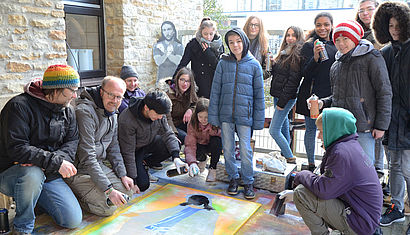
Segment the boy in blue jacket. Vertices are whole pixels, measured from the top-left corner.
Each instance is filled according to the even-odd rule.
[[[319,132],[319,137],[322,141],[326,152],[323,158],[320,169],[321,175],[317,175],[305,170],[296,174],[294,184],[298,185],[294,191],[286,190],[280,193],[285,202],[293,200],[304,221],[313,234],[329,234],[328,227],[336,229],[345,234],[373,234],[378,226],[382,209],[383,197],[377,174],[372,164],[357,140],[358,136],[356,132],[356,120],[352,113],[342,108],[325,108],[316,122]]]
[[[263,128],[265,116],[264,112],[265,108],[263,82],[263,74],[262,69],[259,63],[248,50],[249,48],[249,40],[245,33],[239,28],[233,28],[226,33],[225,39],[230,51],[230,55],[223,55],[217,66],[212,85],[208,115],[208,120],[212,125],[221,127],[221,132],[226,170],[229,176],[230,182],[227,193],[231,195],[238,195],[238,190],[239,174],[234,154],[235,144],[234,133],[238,134],[239,140],[241,163],[241,176],[244,183],[244,195],[246,199],[253,199],[255,195],[253,188],[253,164],[252,160],[253,156],[250,144],[252,130],[259,130]]]

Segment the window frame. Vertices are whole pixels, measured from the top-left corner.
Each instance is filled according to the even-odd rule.
[[[98,78],[102,78],[106,76],[106,55],[104,21],[104,17],[103,4],[98,0],[71,0],[67,1],[63,1],[64,5],[64,10],[65,14],[95,16],[99,17],[99,44],[100,45],[99,50],[100,59],[99,60],[99,69],[96,70],[78,71],[81,79],[86,79],[86,80]],[[70,53],[67,45],[67,54]],[[65,42],[69,45],[67,41]],[[66,17],[63,18],[66,19]]]

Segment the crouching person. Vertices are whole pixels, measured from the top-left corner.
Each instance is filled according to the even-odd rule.
[[[78,121],[79,137],[79,141],[75,164],[78,168],[78,174],[70,179],[66,180],[79,200],[83,209],[99,216],[108,216],[112,215],[118,206],[127,203],[124,194],[132,196],[133,192],[137,192],[138,188],[134,187],[133,180],[126,176],[126,171],[120,150],[117,137],[117,110],[120,105],[127,86],[122,79],[114,77],[105,77],[101,86],[93,88],[88,88],[82,92],[75,108],[76,116]],[[110,168],[102,162],[108,160],[111,166]],[[112,206],[108,205],[108,199],[112,202]]]
[[[72,99],[76,97],[76,91],[79,85],[79,75],[72,67],[64,65],[52,65],[46,70],[42,79],[34,79],[24,87],[24,93],[17,96],[8,101],[0,115],[0,192],[14,198],[16,203],[16,214],[14,219],[13,234],[31,234],[34,228],[35,218],[34,207],[39,207],[52,217],[57,224],[63,227],[72,228],[79,226],[82,220],[82,212],[79,204],[73,193],[62,178],[69,178],[76,174],[77,170],[73,164],[78,142],[78,132],[74,110],[69,104]]]
[[[286,190],[280,193],[287,202],[293,200],[304,221],[313,234],[329,234],[328,227],[338,230],[344,234],[373,234],[378,226],[382,208],[383,196],[377,174],[372,164],[358,142],[355,124],[356,120],[352,113],[342,108],[326,108],[316,121],[320,138],[326,151],[322,161],[320,171],[322,175],[316,175],[309,171],[302,171],[296,174],[294,182],[297,186],[294,191]]]

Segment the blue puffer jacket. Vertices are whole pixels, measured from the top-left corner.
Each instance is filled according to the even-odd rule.
[[[250,126],[255,130],[259,130],[263,128],[265,116],[264,112],[265,108],[263,82],[263,74],[262,69],[258,61],[248,52],[249,44],[249,40],[240,28],[235,28],[227,32],[233,31],[241,37],[243,45],[242,59],[238,62],[232,53],[229,55],[223,55],[217,66],[212,85],[210,100],[210,104],[208,112],[208,120],[212,125],[221,126],[222,122],[234,123],[240,125]],[[226,36],[224,41],[227,41]]]

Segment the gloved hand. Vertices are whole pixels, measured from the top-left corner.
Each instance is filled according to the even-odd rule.
[[[192,177],[193,177],[199,174],[200,171],[198,165],[196,163],[192,163],[189,167],[189,176]]]
[[[318,106],[320,111],[323,107],[323,101],[319,99],[318,102]],[[307,107],[310,111],[311,105],[310,101],[311,97],[310,97],[306,100],[307,104]]]
[[[285,203],[287,203],[293,201],[293,199],[294,191],[292,190],[285,190],[279,193],[280,196],[279,199],[281,199],[285,198],[284,204]]]
[[[184,162],[179,158],[174,158],[173,162],[174,162],[176,168],[179,174],[181,174],[181,170],[180,169],[181,167],[185,167],[188,172],[189,168],[188,164]]]

